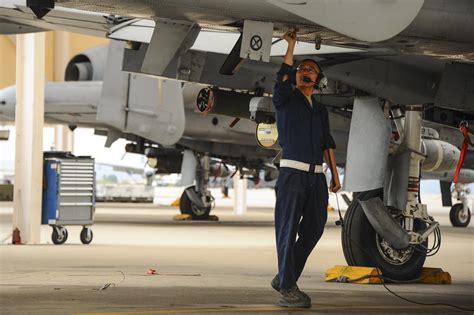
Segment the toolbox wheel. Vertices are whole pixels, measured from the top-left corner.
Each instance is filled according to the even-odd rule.
[[[83,244],[90,244],[93,238],[93,233],[91,229],[89,228],[84,227],[81,231],[80,235],[80,239]]]
[[[52,242],[56,245],[64,244],[66,241],[68,237],[68,232],[66,228],[62,227],[53,227],[52,238]]]

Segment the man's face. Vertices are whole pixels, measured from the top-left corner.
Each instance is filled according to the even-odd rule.
[[[304,77],[308,77],[311,81],[316,81],[317,77],[319,74],[319,70],[317,65],[313,62],[309,61],[305,61],[298,66],[296,74],[296,83],[297,87],[314,87],[314,83],[310,82],[304,82],[302,78]]]

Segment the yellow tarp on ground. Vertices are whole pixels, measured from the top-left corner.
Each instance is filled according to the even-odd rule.
[[[452,284],[452,280],[450,275],[448,272],[444,272],[441,268],[432,268],[426,267],[428,268],[423,268],[423,269],[420,275],[420,279],[419,283],[430,284]]]
[[[337,282],[363,284],[379,284],[384,281],[378,276],[383,274],[381,271],[377,272],[377,269],[372,267],[348,266],[341,266],[339,265],[327,270],[325,281],[328,282]],[[437,284],[451,284],[452,280],[450,275],[448,272],[444,272],[441,268],[428,268],[423,268],[418,281],[412,283]]]
[[[361,284],[374,284],[381,283],[384,281],[378,277],[379,273],[381,275],[381,271],[377,272],[377,269],[372,267],[346,266],[342,266],[338,265],[326,271],[326,282],[345,282]]]
[[[176,200],[171,203],[171,206],[176,207],[180,206],[180,199],[179,196]]]

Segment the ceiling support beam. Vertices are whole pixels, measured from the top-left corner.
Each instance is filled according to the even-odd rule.
[[[16,229],[20,232],[21,243],[28,244],[40,244],[41,211],[42,207],[43,163],[42,147],[43,143],[45,66],[45,33],[36,33],[32,34],[17,35],[16,66],[16,108],[15,121],[16,133],[15,166],[13,227],[13,241],[18,241]]]

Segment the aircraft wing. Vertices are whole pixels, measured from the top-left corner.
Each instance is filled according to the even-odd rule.
[[[415,18],[423,5],[423,0],[374,1],[372,0],[361,0],[357,1],[349,0],[334,1],[326,0],[300,1],[272,0],[266,0],[270,3],[300,17],[318,24],[327,28],[355,39],[368,42],[376,42],[386,40],[393,37],[403,31]],[[373,27],[377,25],[384,25],[384,27]]]
[[[33,11],[28,7],[24,5],[19,5],[17,1],[8,1],[0,4],[0,34],[13,34],[35,32],[50,30],[60,30],[101,37],[105,37],[115,30],[119,30],[120,26],[125,27],[135,23],[138,20],[117,16],[111,16],[110,15],[67,8],[58,8],[52,11],[41,19],[38,19]],[[143,32],[134,33],[136,37]],[[140,26],[143,31],[146,27]]]
[[[117,16],[62,7],[57,7],[41,19],[36,18],[34,12],[26,6],[18,4],[18,0],[0,4],[0,34],[6,35],[54,30],[61,30],[93,36],[102,37],[123,41],[131,41],[149,44],[151,40],[156,23],[152,20]],[[209,31],[201,31],[191,49],[228,55],[240,35],[236,33]],[[296,48],[295,55],[303,55],[345,53],[354,53],[363,51],[355,48],[346,48],[323,45],[320,50],[316,50],[314,44],[301,41]],[[284,56],[286,49],[285,42],[279,42],[272,46],[271,56]]]

